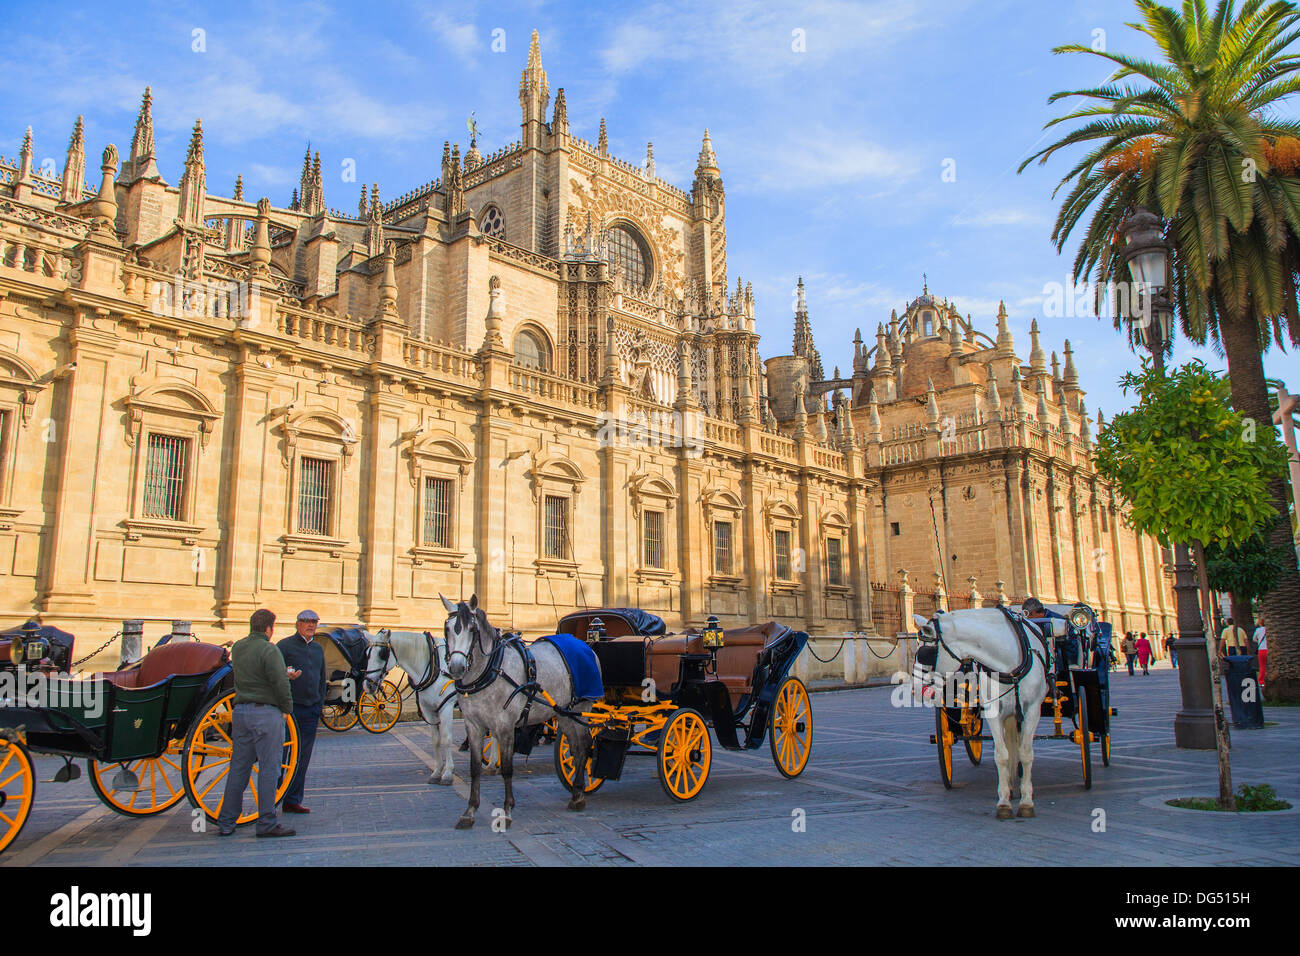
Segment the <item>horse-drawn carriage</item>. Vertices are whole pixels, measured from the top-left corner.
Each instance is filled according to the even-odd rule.
[[[326,695],[321,717],[322,724],[332,731],[341,732],[349,730],[359,722],[365,730],[377,734],[385,733],[397,723],[401,715],[403,696],[397,685],[389,679],[367,685],[366,676],[371,639],[362,627],[326,627],[318,630],[314,639],[320,642],[325,657]]]
[[[1067,740],[1079,747],[1084,788],[1092,788],[1092,743],[1099,743],[1103,766],[1109,766],[1111,741],[1110,718],[1115,712],[1110,704],[1108,680],[1111,624],[1099,621],[1090,605],[1084,604],[1025,605],[1006,608],[1013,627],[1019,615],[1037,632],[1026,639],[1033,655],[1039,653],[1037,641],[1041,641],[1047,685],[1038,716],[1052,721],[1050,733],[1035,734],[1034,739]],[[968,658],[956,672],[956,681],[945,681],[943,706],[935,706],[935,731],[930,740],[938,746],[940,776],[946,788],[953,787],[953,746],[961,742],[972,764],[980,764],[983,741],[994,739],[986,733],[982,710],[989,701],[978,667]],[[1003,703],[1020,706],[1018,680],[1012,690],[1002,691]],[[929,658],[937,657],[939,641],[928,644]],[[924,644],[917,658],[922,661],[927,648]]]
[[[788,672],[809,636],[775,622],[725,630],[711,617],[704,629],[669,635],[661,618],[637,609],[597,609],[570,614],[560,621],[556,632],[585,637],[598,660],[604,697],[582,710],[581,717],[592,733],[592,750],[587,765],[586,793],[594,792],[607,780],[619,780],[627,755],[654,756],[662,789],[675,800],[688,801],[701,794],[710,773],[712,748],[709,727],[727,750],[754,750],[767,738],[776,768],[787,778],[803,772],[811,752],[812,712],[806,687]],[[574,783],[574,758],[567,735],[560,733],[553,746],[556,774],[568,788]]]
[[[188,640],[157,647],[132,667],[79,680],[47,664],[39,673],[28,673],[23,661],[53,661],[51,641],[37,636],[23,640],[23,650],[0,664],[0,673],[15,690],[0,702],[0,852],[12,843],[29,819],[37,783],[31,753],[55,754],[64,759],[55,781],[78,779],[80,770],[73,760],[86,758],[92,788],[104,804],[124,815],[136,817],[162,813],[186,797],[214,822],[219,811],[233,747],[231,731],[234,693],[227,649]],[[297,767],[298,731],[291,716],[286,716],[286,739],[276,799],[281,799]],[[237,823],[256,820],[256,767],[249,785],[253,793]]]

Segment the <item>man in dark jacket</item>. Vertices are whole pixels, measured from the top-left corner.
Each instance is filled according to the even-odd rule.
[[[326,683],[324,654],[321,645],[313,639],[319,622],[319,616],[313,610],[304,610],[297,616],[296,633],[277,643],[287,664],[301,672],[301,676],[292,681],[293,711],[299,734],[299,759],[295,775],[284,797],[283,808],[286,813],[310,813],[309,809],[302,804],[306,775],[313,750],[325,695]]]
[[[249,781],[254,760],[258,765],[257,798],[258,811],[257,837],[293,836],[295,831],[278,823],[275,806],[275,793],[279,779],[285,738],[283,715],[293,712],[290,680],[299,674],[287,667],[279,650],[269,642],[276,616],[270,610],[260,609],[251,616],[249,635],[234,644],[231,651],[235,691],[232,725],[233,748],[224,795],[218,816],[219,832],[223,837],[232,834],[243,807],[243,795]]]

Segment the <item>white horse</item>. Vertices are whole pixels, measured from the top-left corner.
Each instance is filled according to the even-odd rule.
[[[1041,717],[1041,705],[1049,690],[1049,647],[1035,622],[1025,621],[1023,637],[1000,608],[975,608],[939,614],[929,620],[914,614],[922,645],[934,646],[938,653],[932,670],[947,683],[963,662],[972,661],[982,668],[980,687],[982,714],[993,738],[998,776],[997,819],[1011,819],[1011,791],[1018,764],[1022,771],[1018,817],[1034,817],[1032,774],[1034,733]]]
[[[384,628],[372,637],[367,657],[365,678],[368,689],[374,693],[385,674],[397,663],[406,672],[416,690],[419,712],[432,731],[432,742],[436,769],[429,775],[428,784],[451,785],[453,781],[452,723],[456,694],[454,678],[446,671],[446,637],[434,637],[427,632],[399,631]]]

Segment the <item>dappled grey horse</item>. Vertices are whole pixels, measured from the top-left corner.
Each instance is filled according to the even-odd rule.
[[[512,786],[515,728],[540,725],[555,716],[559,731],[567,736],[574,756],[575,772],[568,809],[578,811],[585,809],[586,765],[591,743],[587,726],[561,712],[574,704],[573,682],[568,666],[557,647],[544,641],[527,647],[520,640],[503,638],[501,631],[490,624],[475,595],[467,602],[454,603],[441,597],[449,615],[444,626],[448,673],[454,678],[469,739],[471,782],[468,805],[455,826],[460,830],[473,827],[480,800],[481,762],[473,756],[482,753],[484,734],[489,734],[498,744],[505,795],[503,807],[505,826],[509,828],[514,801]]]

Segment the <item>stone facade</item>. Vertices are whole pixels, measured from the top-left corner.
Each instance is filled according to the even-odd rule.
[[[824,376],[801,295],[794,354],[760,363],[750,287],[727,279],[724,183],[706,130],[689,193],[655,177],[652,146],[643,166],[609,156],[603,129],[596,145],[570,136],[563,90],[552,99],[535,36],[520,83],[521,140],[488,155],[446,144],[439,179],[388,202],[363,187],[355,215],[326,207],[319,155],[306,157],[294,197],[285,207],[208,193],[199,122],[175,187],[161,178],[147,91],[127,158],[104,149],[98,187],[87,187],[80,122],[58,179],[34,171],[30,130],[17,161],[0,160],[0,619],[17,622],[36,614],[98,643],[126,617],[240,631],[259,605],[286,616],[311,605],[327,620],[426,628],[441,622],[439,596],[479,595],[494,623],[540,634],[574,606],[635,605],[662,614],[672,626],[780,618],[817,634],[897,630],[897,619],[873,620],[872,582],[893,582],[905,566],[915,591],[936,568],[928,505],[935,501],[950,590],[965,588],[968,573],[991,600],[1001,579],[1009,592],[1095,599],[1110,614],[1156,621],[1172,608],[1155,549],[1121,527],[1116,503],[1092,472],[1081,394],[1070,373],[1059,383],[970,328],[956,345],[916,324],[928,292],[886,336],[893,372],[858,342],[852,379]],[[1026,412],[1017,374],[1048,387],[1048,419]],[[989,368],[998,376],[1003,412],[990,412]],[[955,444],[936,427],[935,407],[955,420]],[[1097,547],[1118,557],[1090,571]],[[922,399],[922,374],[939,383]]]

